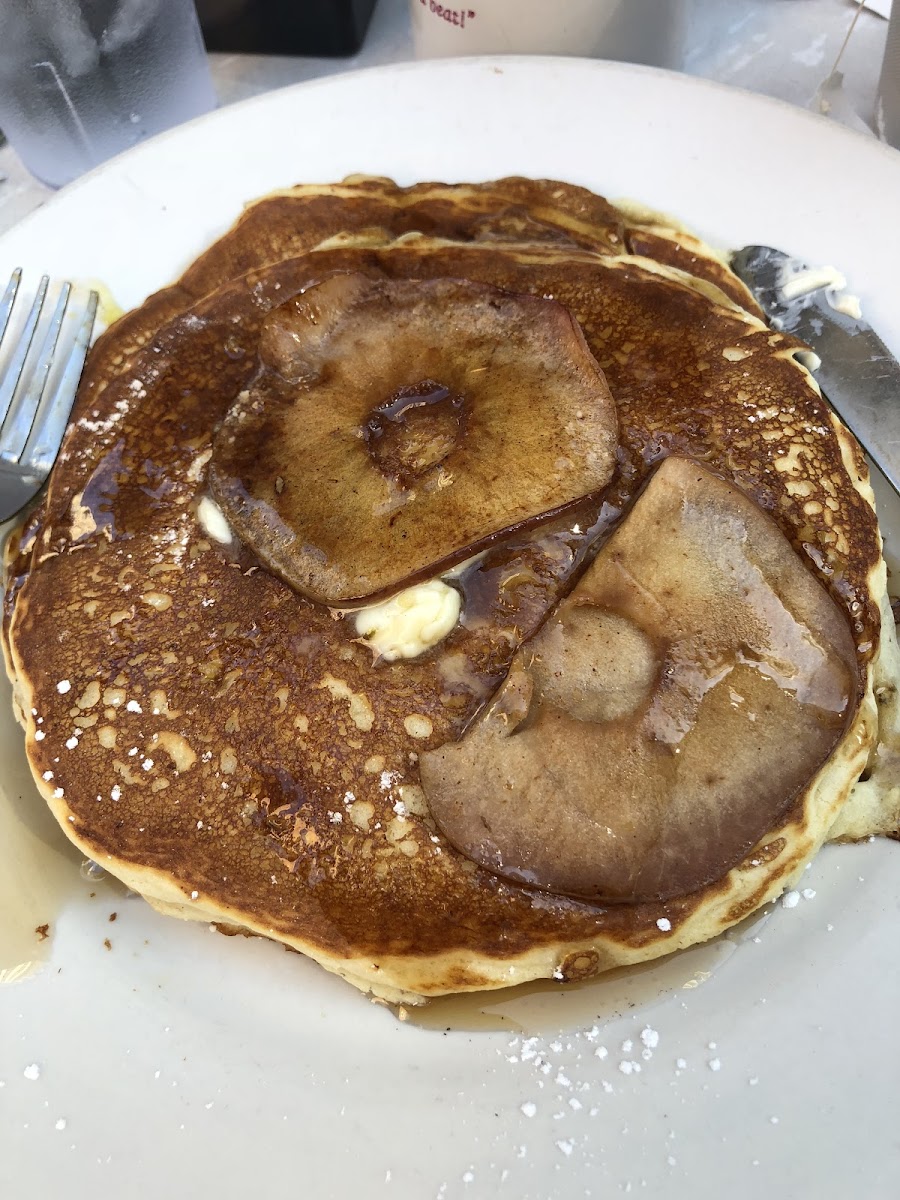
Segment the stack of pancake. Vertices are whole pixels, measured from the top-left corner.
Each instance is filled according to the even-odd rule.
[[[416,184],[355,177],[333,186],[301,186],[261,199],[177,281],[119,320],[93,347],[63,450],[43,500],[8,546],[3,643],[36,784],[69,839],[162,911],[277,938],[379,998],[408,1001],[547,978],[579,979],[708,940],[780,894],[826,839],[898,831],[898,655],[866,462],[798,359],[802,344],[770,328],[725,260],[669,220],[559,182],[510,179],[479,185]],[[459,597],[456,624],[412,656],[382,652],[358,613],[437,581]]]

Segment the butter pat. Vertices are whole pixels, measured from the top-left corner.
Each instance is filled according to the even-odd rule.
[[[780,281],[781,295],[783,300],[788,303],[804,297],[817,290],[824,289],[827,301],[834,310],[857,321],[862,318],[861,304],[858,297],[846,291],[847,281],[843,274],[832,266],[799,269],[795,261],[789,259],[783,268]]]
[[[836,311],[855,320],[862,320],[862,311],[859,298],[853,294],[844,291],[834,294],[830,292],[826,293],[829,304]]]
[[[794,268],[794,263],[786,265],[781,284],[781,291],[783,299],[788,302],[823,288],[832,288],[839,292],[846,288],[846,280],[843,274],[831,265],[818,268],[809,268],[798,271]]]
[[[386,601],[358,610],[354,616],[357,634],[386,661],[415,658],[441,641],[456,626],[460,611],[460,593],[440,580],[435,579],[403,590]]]

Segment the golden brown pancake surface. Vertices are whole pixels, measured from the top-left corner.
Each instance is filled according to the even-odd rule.
[[[403,188],[387,178],[356,176],[335,185],[301,185],[269,195],[250,204],[231,229],[189,266],[179,281],[157,293],[118,322],[116,340],[104,343],[94,356],[105,372],[119,368],[158,328],[230,280],[307,252],[336,235],[394,237],[413,232],[465,241],[517,241],[554,244],[617,256],[624,251],[646,254],[660,262],[684,269],[722,288],[734,302],[759,316],[759,309],[746,287],[706,246],[666,225],[666,219],[642,209],[621,209],[587,189],[562,182],[511,177],[492,182],[472,184],[419,183]]]

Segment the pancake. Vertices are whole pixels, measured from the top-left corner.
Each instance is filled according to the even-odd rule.
[[[336,236],[370,234],[395,237],[412,232],[455,239],[493,242],[507,240],[560,245],[613,256],[634,252],[689,272],[721,288],[736,303],[755,315],[762,315],[747,287],[730,271],[721,256],[666,217],[628,202],[622,209],[586,189],[555,181],[512,177],[489,183],[465,184],[420,183],[404,188],[385,178],[354,176],[336,185],[304,184],[269,195],[250,204],[232,228],[190,266],[180,279],[119,320],[115,339],[97,344],[94,365],[98,372],[114,371],[162,325],[232,279],[307,252]]]
[[[69,838],[164,912],[234,926],[280,940],[378,997],[409,1001],[545,978],[578,979],[712,938],[780,893],[834,829],[854,838],[897,829],[897,650],[886,597],[881,545],[863,456],[794,356],[801,344],[763,325],[715,255],[681,251],[681,262],[713,264],[697,275],[664,258],[681,235],[648,219],[643,248],[660,259],[626,253],[616,209],[580,190],[544,182],[406,189],[376,180],[291,192],[260,202],[176,284],[110,329],[89,358],[74,418],[43,504],[10,549],[4,644],[35,782]],[[664,458],[700,463],[760,509],[844,619],[852,645],[852,690],[837,743],[738,862],[691,892],[622,904],[586,899],[504,878],[456,849],[435,821],[420,779],[419,758],[462,738],[504,682],[517,651],[540,631],[618,527],[625,530],[637,499]],[[200,521],[216,431],[256,375],[262,325],[284,300],[340,271],[380,280],[462,279],[523,295],[551,296],[575,317],[616,401],[620,435],[616,470],[606,490],[489,548],[456,575],[464,617],[440,643],[415,659],[375,660],[351,616],[300,597],[237,539],[218,541]],[[408,223],[401,237],[391,237],[390,213]]]

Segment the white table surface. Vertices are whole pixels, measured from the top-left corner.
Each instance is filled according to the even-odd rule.
[[[687,0],[687,33],[683,67],[687,73],[770,95],[815,111],[822,111],[820,90],[832,70],[858,8],[852,0]],[[406,61],[414,57],[409,22],[408,0],[379,0],[363,47],[355,57],[342,59],[211,54],[212,77],[223,106],[268,90],[354,68]],[[827,116],[865,131],[871,124],[888,23],[872,11],[862,9],[841,61],[842,87],[826,96]],[[10,145],[0,146],[0,233],[9,228],[53,193],[29,175]]]

